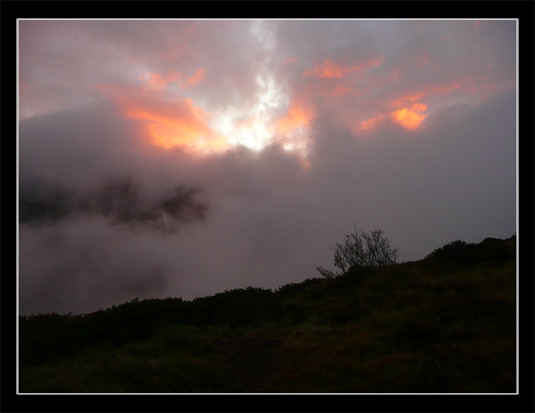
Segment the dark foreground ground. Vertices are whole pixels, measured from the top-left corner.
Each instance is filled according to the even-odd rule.
[[[48,314],[20,318],[20,392],[29,393],[514,393],[516,388],[516,283],[515,238],[505,240],[486,240],[479,244],[450,243],[421,261],[394,265],[375,272],[351,271],[335,279],[316,278],[284,286],[275,291],[253,288],[234,290],[190,301],[173,298],[158,300],[136,300],[83,316]]]

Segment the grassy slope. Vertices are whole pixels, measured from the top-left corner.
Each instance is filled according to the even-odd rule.
[[[515,239],[510,239],[474,250],[472,245],[455,245],[438,251],[426,260],[395,265],[370,274],[352,272],[334,279],[312,279],[284,286],[274,292],[256,288],[234,290],[191,301],[176,299],[134,301],[84,316],[43,315],[20,318],[20,392],[183,393],[281,392],[332,393],[514,392],[516,385],[516,290]]]

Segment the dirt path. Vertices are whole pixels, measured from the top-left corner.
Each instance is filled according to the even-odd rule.
[[[275,361],[273,351],[278,343],[277,339],[265,335],[255,334],[243,337],[239,337],[230,343],[226,349],[228,356],[228,360],[230,379],[228,386],[228,392],[235,393],[253,393],[272,392],[271,387],[274,375],[277,371],[277,367]]]

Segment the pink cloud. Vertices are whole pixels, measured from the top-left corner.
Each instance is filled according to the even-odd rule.
[[[367,119],[360,122],[360,129],[364,131],[370,131],[376,129],[380,122],[381,122],[385,116],[381,115],[376,117]]]
[[[291,64],[297,62],[297,58],[294,56],[292,57],[287,58],[282,61],[283,64]]]
[[[303,71],[303,76],[331,79],[339,79],[348,75],[350,72],[361,71],[374,67],[380,66],[385,60],[381,58],[377,58],[363,64],[352,66],[344,66],[344,65],[326,60],[321,63],[314,66],[312,70]]]
[[[167,88],[169,83],[176,84],[181,88],[186,88],[195,86],[200,81],[204,78],[205,70],[203,67],[196,70],[194,75],[188,77],[179,71],[169,71],[166,75],[148,71],[140,75],[139,78],[144,84],[145,89],[158,91],[163,90]]]

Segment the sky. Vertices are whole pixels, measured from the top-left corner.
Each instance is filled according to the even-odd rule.
[[[135,299],[177,297],[189,300],[236,288],[257,287],[275,289],[289,283],[319,277],[316,266],[334,269],[332,247],[356,226],[362,230],[382,229],[393,247],[399,248],[399,262],[419,260],[450,241],[480,242],[487,237],[506,238],[516,233],[517,66],[516,20],[18,20],[18,255],[19,313],[87,313]]]

